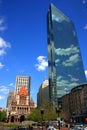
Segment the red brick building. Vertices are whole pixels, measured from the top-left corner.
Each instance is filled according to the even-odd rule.
[[[19,93],[14,94],[14,96],[12,96],[11,104],[10,109],[11,110],[7,112],[8,117],[8,121],[11,122],[20,122],[24,121],[27,117],[27,116],[31,111],[31,110],[35,108],[35,104],[34,104],[33,100],[32,100],[29,98],[30,96],[28,92],[25,87],[26,86],[22,86],[18,92]]]

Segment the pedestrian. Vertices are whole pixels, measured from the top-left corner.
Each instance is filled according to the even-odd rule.
[[[30,130],[30,126],[29,124],[28,130]]]

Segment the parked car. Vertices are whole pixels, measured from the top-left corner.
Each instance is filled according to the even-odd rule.
[[[49,130],[55,130],[57,129],[53,126],[50,126],[46,129]]]

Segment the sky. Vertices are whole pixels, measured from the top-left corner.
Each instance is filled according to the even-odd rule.
[[[47,13],[50,3],[52,3],[68,17],[74,22],[77,34],[79,44],[82,56],[84,68],[84,70],[87,78],[87,0],[0,0],[0,107],[6,107],[7,98],[9,90],[14,90],[15,88],[16,76],[30,76],[31,78],[31,87],[30,91],[31,95],[31,98],[33,98],[34,102],[37,103],[37,93],[39,89],[39,88],[43,81],[45,76],[47,80],[48,78],[48,58],[47,37],[47,21],[46,16],[47,18]]]

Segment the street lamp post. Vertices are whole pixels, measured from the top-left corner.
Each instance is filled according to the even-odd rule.
[[[59,107],[56,107],[56,113],[58,114],[58,118],[59,118],[59,116],[60,112],[61,112]],[[60,130],[60,119],[58,119],[58,125],[59,130]]]
[[[41,113],[42,119],[42,130],[43,130],[43,121],[44,109],[41,109]]]

